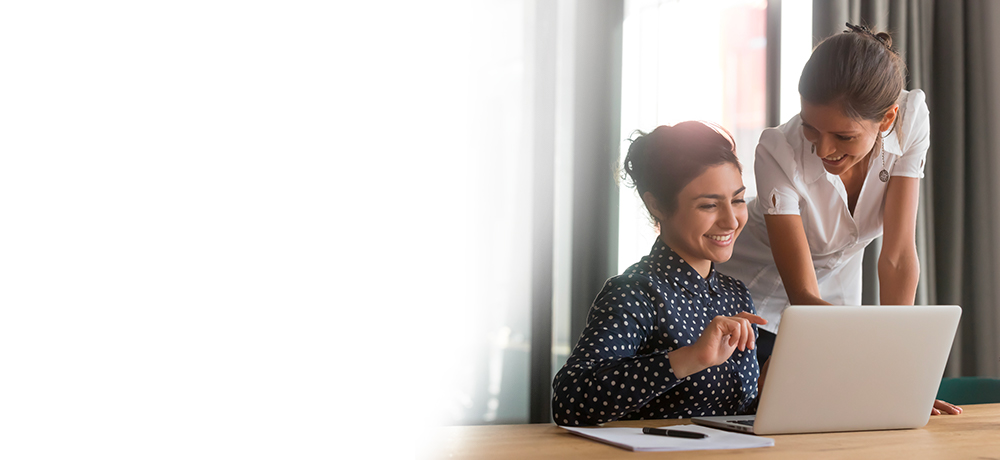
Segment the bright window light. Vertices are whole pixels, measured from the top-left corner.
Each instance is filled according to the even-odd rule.
[[[648,132],[657,126],[689,120],[702,120],[718,123],[731,132],[736,140],[737,152],[744,169],[744,179],[748,197],[756,194],[753,172],[753,153],[761,132],[765,128],[766,34],[766,0],[732,0],[707,2],[695,0],[660,1],[656,0],[628,0],[626,6],[623,34],[622,123],[622,140],[630,138],[636,129]],[[657,236],[646,210],[634,190],[623,187],[620,194],[619,259],[619,273],[646,254]],[[627,151],[628,141],[622,143],[622,159]]]

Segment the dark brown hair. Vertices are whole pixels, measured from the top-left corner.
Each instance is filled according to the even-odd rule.
[[[853,119],[879,121],[897,100],[904,87],[906,67],[902,59],[891,47],[891,37],[885,32],[876,33],[862,27],[848,25],[853,29],[826,39],[817,45],[802,72],[797,89],[803,99],[812,104],[821,105],[838,104],[845,115]]]
[[[650,191],[668,216],[676,211],[678,204],[677,199],[680,192],[685,186],[711,166],[727,163],[733,163],[742,174],[742,169],[735,152],[735,142],[730,134],[721,126],[694,121],[685,121],[672,126],[659,126],[650,133],[636,132],[640,135],[632,139],[623,166],[623,178],[636,188],[640,197]]]

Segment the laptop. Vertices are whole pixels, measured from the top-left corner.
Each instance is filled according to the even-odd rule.
[[[762,435],[920,428],[928,422],[961,315],[961,307],[954,306],[790,306],[783,313],[756,415],[696,417],[691,420],[696,424]]]

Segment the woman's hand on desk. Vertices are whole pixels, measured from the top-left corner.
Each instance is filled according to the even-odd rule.
[[[716,316],[704,330],[702,334],[694,344],[677,349],[668,354],[676,378],[683,378],[713,366],[717,366],[727,361],[736,349],[743,351],[755,348],[755,339],[752,324],[762,325],[768,323],[762,317],[742,311],[733,317]]]
[[[961,407],[957,406],[941,400],[935,400],[934,405],[931,412],[932,415],[940,415],[943,413],[955,415],[963,413]]]

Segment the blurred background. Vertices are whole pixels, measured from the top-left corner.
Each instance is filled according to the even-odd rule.
[[[853,21],[890,31],[909,66],[908,87],[926,91],[932,119],[932,146],[922,190],[918,242],[921,259],[920,303],[962,304],[965,314],[947,374],[1000,377],[1000,211],[1000,158],[997,154],[1000,66],[1000,5],[990,1],[746,0],[387,0],[372,2],[186,0],[154,2],[44,0],[3,4],[0,23],[0,304],[0,451],[22,458],[99,451],[103,458],[258,456],[330,457],[353,447],[367,456],[394,457],[410,448],[430,425],[548,422],[551,381],[582,330],[590,304],[605,280],[646,253],[656,235],[634,191],[617,185],[619,155],[634,132],[693,118],[720,123],[735,134],[748,188],[753,193],[752,157],[758,134],[798,112],[797,76],[813,45]],[[877,284],[867,282],[865,299],[877,299]],[[387,443],[385,425],[397,428]]]

